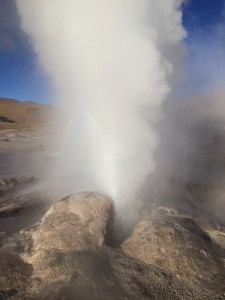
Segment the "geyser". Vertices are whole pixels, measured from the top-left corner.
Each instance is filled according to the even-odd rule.
[[[182,46],[181,42],[185,35],[182,25],[181,0],[49,0],[45,1],[41,0],[30,1],[24,0],[16,0],[18,12],[21,17],[21,25],[24,31],[29,34],[40,63],[51,78],[57,95],[57,100],[64,112],[65,117],[61,120],[55,134],[61,143],[58,155],[58,160],[54,175],[56,186],[64,192],[72,192],[84,190],[91,190],[104,193],[112,197],[115,202],[116,209],[129,221],[137,218],[140,211],[141,201],[136,201],[136,196],[146,177],[153,171],[155,166],[154,155],[159,139],[157,132],[155,128],[161,115],[160,108],[170,93],[177,61],[182,54]]]

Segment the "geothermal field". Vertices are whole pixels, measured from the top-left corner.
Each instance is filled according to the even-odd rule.
[[[57,178],[55,165],[60,154],[54,150],[60,146],[52,138],[53,124],[49,124],[48,119],[38,117],[35,126],[27,121],[13,123],[1,109],[5,119],[0,124],[0,147],[1,169],[0,192],[0,299],[225,299],[225,267],[224,263],[225,251],[224,195],[225,185],[222,180],[224,168],[225,126],[218,121],[213,123],[196,122],[195,127],[200,148],[208,146],[201,155],[192,156],[194,167],[190,163],[188,168],[192,168],[192,177],[181,177],[179,169],[171,175],[169,183],[159,172],[143,188],[135,200],[142,202],[133,219],[128,222],[124,211],[119,215],[112,198],[108,195],[95,191],[77,191],[67,194],[62,187],[64,180],[60,182]],[[0,106],[3,101],[7,107],[13,105],[23,105],[23,103],[8,99],[0,99]],[[42,115],[50,108],[42,104],[41,111]],[[54,147],[48,147],[49,139]],[[72,189],[72,180],[68,179]],[[175,158],[171,155],[170,162]],[[29,106],[36,105],[29,102]]]
[[[200,2],[176,0],[45,0],[0,0],[0,62],[5,68],[0,84],[0,172],[0,300],[68,300],[225,300],[225,91],[224,87],[225,69],[225,4],[223,0]]]

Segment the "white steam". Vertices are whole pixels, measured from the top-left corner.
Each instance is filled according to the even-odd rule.
[[[130,211],[133,218],[133,213],[140,204],[135,198],[146,178],[155,168],[154,156],[159,140],[155,127],[160,117],[160,108],[163,102],[169,95],[174,76],[175,63],[182,53],[181,42],[185,35],[182,25],[181,0],[37,0],[16,0],[18,11],[21,17],[23,30],[29,34],[34,48],[38,55],[40,64],[50,76],[55,87],[58,100],[65,112],[66,117],[58,121],[60,125],[57,129],[58,136],[61,141],[56,175],[58,188],[63,188],[65,192],[72,192],[82,190],[92,190],[102,192],[111,196],[116,204],[116,208],[128,216]]]

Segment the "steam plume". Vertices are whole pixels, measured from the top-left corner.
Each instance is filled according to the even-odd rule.
[[[145,179],[155,168],[154,155],[159,139],[155,126],[160,118],[160,109],[162,104],[168,97],[174,77],[177,58],[182,56],[182,47],[181,42],[185,35],[181,20],[182,16],[180,8],[181,0],[60,0],[37,0],[33,1],[21,0],[16,0],[18,11],[21,17],[23,30],[29,34],[40,63],[51,78],[54,85],[58,101],[66,114],[66,119],[60,120],[60,128],[57,128],[61,144],[57,168],[58,185],[64,188],[64,192],[87,190],[99,191],[109,195],[113,198],[116,204],[116,208],[129,218],[133,218],[140,202],[136,201],[136,196]]]

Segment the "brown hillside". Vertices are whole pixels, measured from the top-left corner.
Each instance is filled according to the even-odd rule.
[[[49,123],[49,115],[53,112],[53,108],[47,105],[37,103],[29,101],[23,102],[14,99],[0,98],[0,116],[14,121],[19,124],[28,125],[41,125],[45,123]]]

